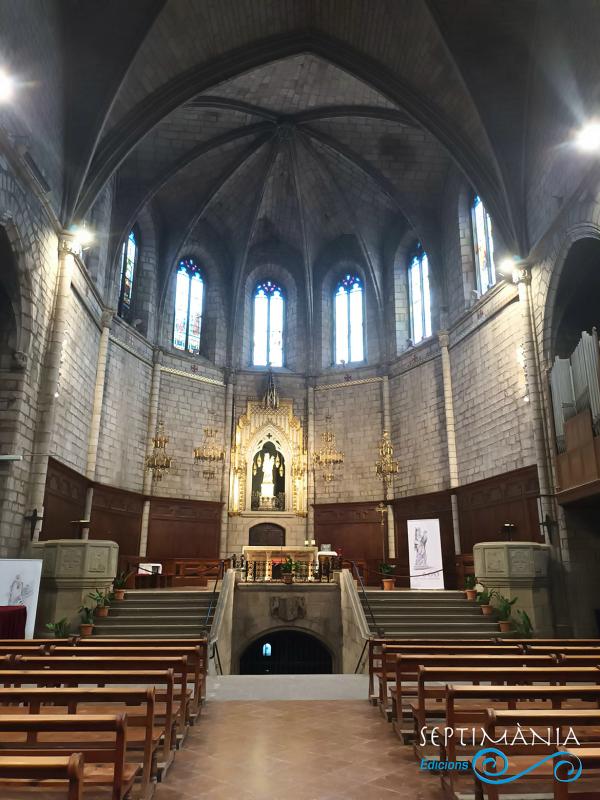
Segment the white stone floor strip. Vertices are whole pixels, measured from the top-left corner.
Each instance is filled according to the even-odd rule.
[[[364,675],[335,674],[331,675],[244,675],[208,676],[206,701],[249,701],[253,700],[268,701],[329,700],[352,700],[357,699],[366,700],[368,692],[368,677]]]

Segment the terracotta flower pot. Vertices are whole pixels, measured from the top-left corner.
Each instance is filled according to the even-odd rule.
[[[288,584],[288,585],[293,583],[293,577],[292,573],[287,572],[283,572],[285,573],[282,573],[282,577],[283,583]]]
[[[125,598],[125,594],[126,590],[124,589],[115,589],[114,592],[114,599],[117,601],[123,601]]]
[[[464,592],[467,600],[472,601],[476,600],[477,590],[475,589],[465,589]]]
[[[93,629],[93,624],[83,624],[83,623],[79,625],[80,631],[80,636],[83,637],[91,636]]]
[[[482,611],[483,615],[488,616],[492,615],[494,611],[494,607],[490,604],[481,604],[480,607]]]
[[[395,578],[383,578],[382,581],[382,587],[384,591],[390,591],[394,589],[395,587]]]
[[[95,615],[98,617],[107,617],[108,615],[109,607],[107,606],[98,606],[95,611]]]
[[[512,629],[512,621],[508,620],[501,620],[503,621],[499,621],[500,631],[501,632],[506,633],[511,631]]]

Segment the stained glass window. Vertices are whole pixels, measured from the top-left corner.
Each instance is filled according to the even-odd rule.
[[[431,335],[431,310],[428,260],[427,256],[420,243],[409,263],[408,272],[408,283],[410,307],[411,337],[414,344]]]
[[[199,268],[191,258],[184,258],[179,263],[176,277],[175,310],[173,344],[175,348],[197,355],[200,351],[200,342],[204,291],[204,282]]]
[[[335,364],[364,361],[363,289],[360,278],[352,274],[347,274],[338,282],[334,300],[335,332]]]
[[[473,237],[478,287],[482,295],[496,283],[496,277],[494,259],[494,249],[491,219],[480,197],[475,195],[472,205],[472,217]]]
[[[121,254],[120,285],[120,291],[118,309],[119,316],[127,320],[130,320],[135,271],[137,263],[138,251],[138,243],[135,230],[132,229],[127,239],[123,244]]]
[[[283,338],[285,303],[282,290],[274,281],[266,280],[257,285],[254,294],[254,324],[253,347],[253,366],[283,367]]]

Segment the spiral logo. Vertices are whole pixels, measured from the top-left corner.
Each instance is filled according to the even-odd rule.
[[[505,777],[509,764],[509,760],[505,753],[495,748],[487,748],[479,751],[472,760],[472,769],[476,776],[482,781],[489,784],[506,784],[511,783],[534,771],[543,764],[556,758],[553,768],[554,775],[559,782],[569,783],[578,779],[582,772],[582,764],[579,758],[565,751],[559,751],[542,758],[537,762],[521,772],[511,776]],[[560,777],[559,768],[567,764],[566,777]],[[496,763],[499,758],[501,764]]]

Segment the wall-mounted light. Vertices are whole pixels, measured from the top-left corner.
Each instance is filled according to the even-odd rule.
[[[15,79],[2,70],[0,70],[0,103],[7,103],[13,98],[15,89]]]
[[[590,153],[600,151],[600,121],[596,120],[591,120],[582,126],[575,136],[575,145],[580,151]]]
[[[508,541],[512,541],[512,539],[516,531],[516,524],[511,522],[506,522],[501,525],[500,531],[503,536],[505,536]]]

